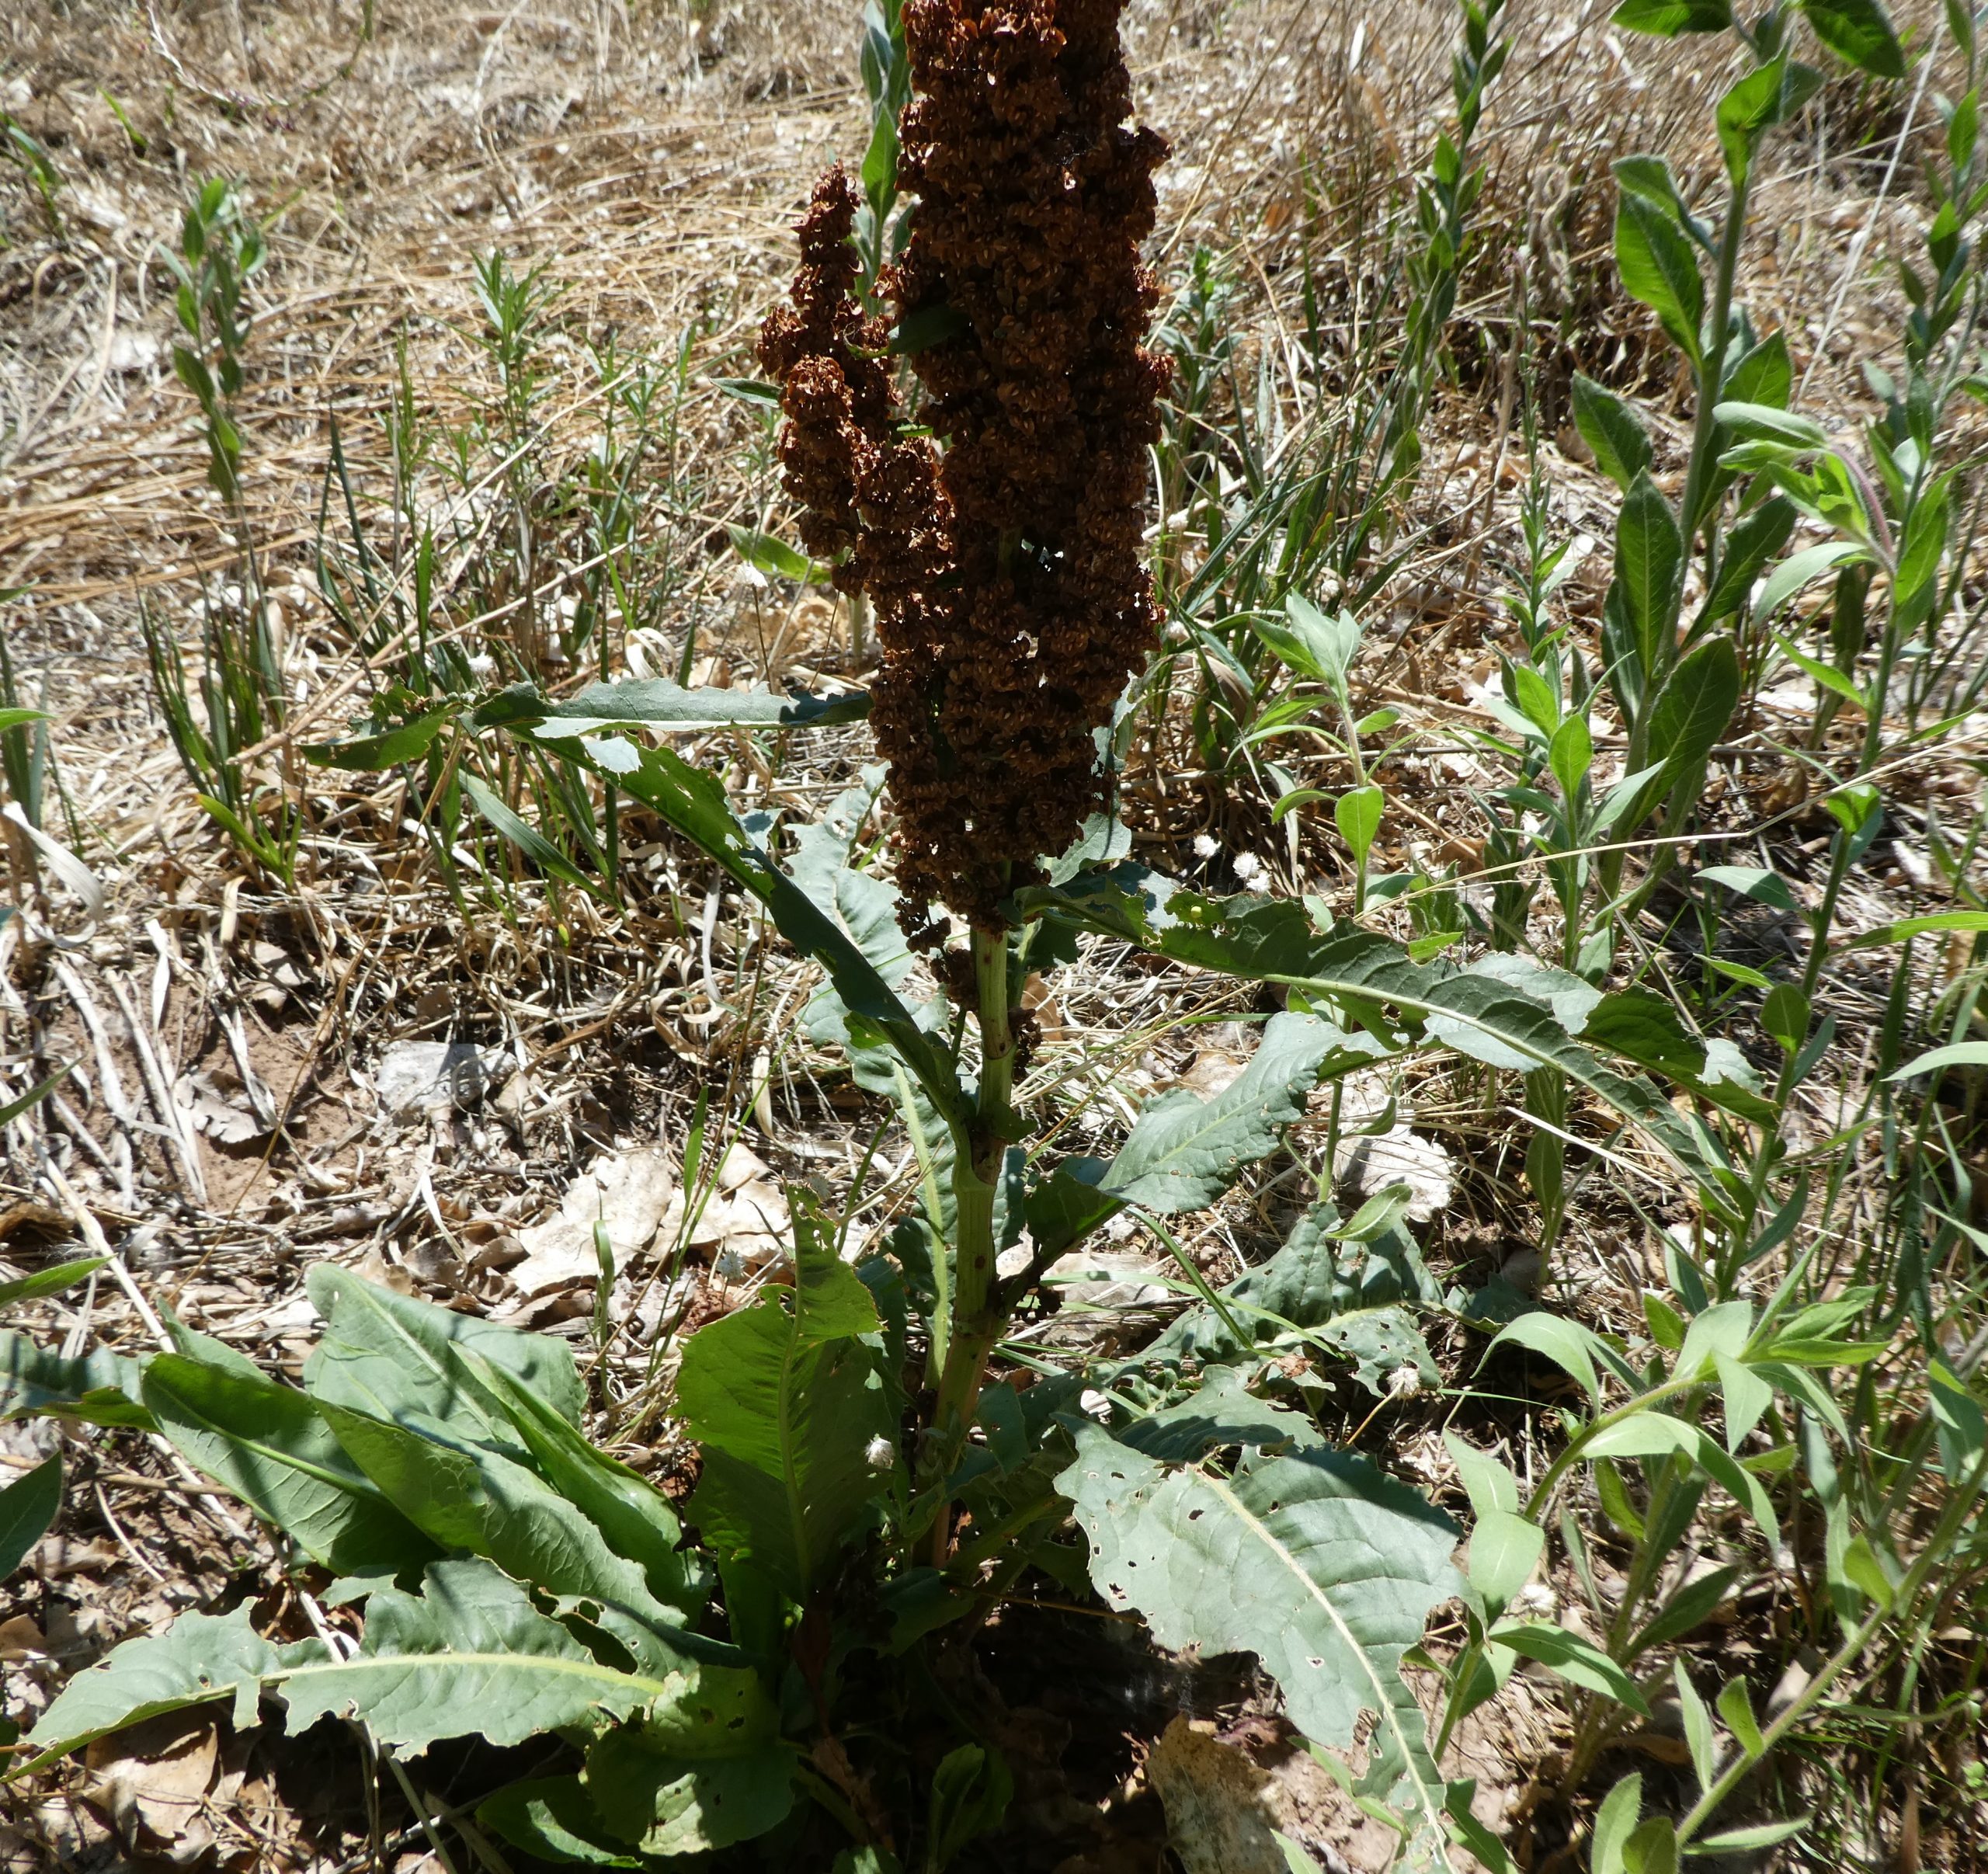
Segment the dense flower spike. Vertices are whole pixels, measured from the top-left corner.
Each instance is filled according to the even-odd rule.
[[[1152,171],[1165,152],[1159,137],[1126,127],[1131,95],[1117,33],[1122,0],[909,0],[904,17],[916,97],[902,116],[899,183],[919,197],[907,252],[885,280],[904,328],[944,332],[911,360],[927,395],[921,419],[945,447],[898,436],[875,330],[850,297],[855,258],[843,246],[854,196],[838,170],[823,180],[805,222],[794,308],[767,322],[761,356],[784,384],[788,489],[810,509],[803,537],[818,554],[850,550],[837,582],[872,596],[885,657],[871,714],[900,821],[899,875],[909,908],[937,899],[981,929],[998,925],[1000,899],[1073,839],[1100,796],[1095,733],[1154,640],[1157,618],[1139,554],[1147,457],[1165,366],[1140,347],[1157,291],[1138,252],[1155,219]]]

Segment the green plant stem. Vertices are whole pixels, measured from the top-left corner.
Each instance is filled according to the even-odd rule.
[[[1713,465],[1713,447],[1717,426],[1714,412],[1723,391],[1733,297],[1748,205],[1750,167],[1734,183],[1722,231],[1715,283],[1708,348],[1701,382],[1681,508],[1681,516],[1687,555],[1698,530],[1701,506]]]
[[[975,930],[972,941],[982,1059],[976,1107],[965,1149],[956,1155],[954,1187],[956,1215],[951,1334],[932,1416],[942,1472],[950,1469],[965,1437],[988,1360],[1004,1326],[995,1274],[994,1205],[1003,1157],[1013,1126],[1011,1110],[1015,1046],[1010,1017],[1006,931]],[[943,1561],[950,1535],[946,1505],[942,1504],[933,1532],[934,1561]]]

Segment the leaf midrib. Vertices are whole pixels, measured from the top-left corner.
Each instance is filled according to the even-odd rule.
[[[1417,1745],[1406,1733],[1387,1685],[1374,1665],[1365,1645],[1357,1637],[1335,1604],[1305,1570],[1290,1549],[1239,1497],[1228,1480],[1204,1472],[1200,1481],[1222,1500],[1239,1522],[1249,1530],[1322,1610],[1356,1659],[1373,1691],[1378,1717],[1395,1738],[1421,1806],[1432,1820],[1440,1823],[1443,1806],[1426,1785],[1416,1767]]]

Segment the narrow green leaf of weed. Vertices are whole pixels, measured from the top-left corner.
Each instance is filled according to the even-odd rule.
[[[51,1525],[61,1505],[63,1465],[57,1452],[23,1473],[0,1493],[0,1580],[11,1576]]]

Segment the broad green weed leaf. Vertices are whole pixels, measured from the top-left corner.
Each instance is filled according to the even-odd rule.
[[[1490,1637],[1512,1650],[1545,1665],[1570,1682],[1601,1693],[1642,1716],[1648,1716],[1649,1706],[1632,1677],[1604,1651],[1566,1629],[1549,1622],[1503,1622],[1491,1630]]]
[[[426,1560],[434,1548],[349,1459],[307,1395],[258,1375],[252,1379],[178,1354],[161,1354],[148,1362],[141,1381],[141,1395],[162,1434],[200,1471],[248,1504],[262,1520],[287,1534],[312,1559],[336,1573],[353,1573]]]
[[[1536,1310],[1522,1316],[1501,1329],[1486,1347],[1486,1357],[1500,1345],[1510,1341],[1553,1361],[1578,1383],[1592,1403],[1599,1400],[1600,1386],[1595,1362],[1600,1344],[1590,1330],[1564,1317]]]
[[[1735,1678],[1722,1688],[1716,1701],[1718,1712],[1740,1748],[1750,1759],[1757,1759],[1764,1754],[1764,1743],[1753,1709],[1747,1683],[1742,1678]]]
[[[1625,0],[1611,16],[1611,23],[1625,29],[1667,38],[1683,33],[1701,33],[1725,30],[1733,23],[1729,0]]]
[[[665,678],[599,682],[588,686],[568,699],[551,700],[530,685],[520,684],[484,700],[468,720],[471,728],[502,727],[535,731],[540,739],[600,735],[617,728],[638,727],[690,731],[726,726],[784,727],[831,726],[866,718],[870,704],[867,694],[859,690],[828,697],[746,689],[683,687]]]
[[[331,1264],[320,1263],[311,1268],[305,1282],[309,1298],[328,1325],[305,1366],[304,1385],[312,1396],[360,1412],[392,1417],[405,1410],[458,1427],[467,1435],[515,1446],[507,1413],[452,1351],[459,1345],[508,1370],[568,1423],[578,1423],[582,1395],[571,1348],[561,1340],[523,1333],[396,1294]]]
[[[1615,225],[1615,254],[1623,286],[1631,296],[1653,310],[1667,332],[1696,367],[1704,361],[1700,330],[1704,315],[1704,283],[1691,244],[1676,222],[1643,197],[1625,193],[1619,200]]]
[[[36,1754],[12,1774],[26,1775],[110,1733],[151,1718],[224,1698],[232,1698],[237,1727],[253,1723],[261,1690],[287,1671],[325,1664],[325,1650],[315,1639],[282,1648],[262,1639],[249,1625],[252,1607],[245,1602],[226,1615],[183,1614],[163,1633],[126,1640],[101,1662],[74,1676],[46,1710],[25,1741]]]
[[[1630,405],[1622,398],[1577,372],[1573,380],[1573,413],[1578,432],[1594,454],[1597,466],[1625,492],[1653,461],[1653,448],[1647,433]]]
[[[1400,1675],[1402,1654],[1420,1641],[1430,1612],[1459,1587],[1450,1560],[1457,1531],[1424,1500],[1354,1455],[1326,1451],[1261,1460],[1225,1479],[1202,1469],[1168,1469],[1089,1425],[1079,1432],[1077,1460],[1057,1480],[1092,1542],[1091,1578],[1112,1606],[1142,1613],[1163,1646],[1255,1652],[1281,1685],[1293,1721],[1305,1734],[1326,1744],[1350,1745],[1362,1709],[1375,1712],[1386,1749],[1401,1764],[1410,1813],[1439,1820],[1443,1796],[1425,1745],[1423,1714]]]
[[[1818,38],[1846,62],[1878,78],[1900,81],[1907,75],[1904,54],[1896,32],[1879,0],[1806,0],[1805,11]]]
[[[1615,1784],[1597,1813],[1590,1838],[1591,1874],[1625,1874],[1624,1848],[1641,1815],[1642,1779],[1639,1773],[1631,1773]]]
[[[530,1452],[534,1464],[557,1492],[598,1529],[614,1552],[641,1569],[652,1593],[689,1619],[694,1619],[708,1598],[706,1584],[692,1556],[680,1549],[681,1525],[668,1501],[648,1480],[591,1445],[578,1431],[506,1370],[465,1354],[509,1410],[512,1424]]]
[[[440,1441],[447,1431],[433,1435],[320,1401],[319,1409],[346,1452],[410,1522],[438,1544],[492,1561],[508,1575],[558,1596],[593,1602],[622,1619],[609,1624],[641,1657],[674,1657],[677,1649],[655,1636],[680,1626],[700,1608],[669,1605],[650,1592],[643,1569],[615,1552],[594,1522],[527,1466],[481,1445]]]
[[[1715,1733],[1709,1710],[1692,1682],[1682,1658],[1673,1662],[1673,1682],[1676,1688],[1688,1750],[1701,1788],[1708,1788],[1717,1774],[1717,1758]]]
[[[1473,1446],[1454,1431],[1444,1432],[1444,1443],[1457,1466],[1475,1514],[1482,1518],[1496,1513],[1517,1514],[1521,1500],[1518,1485],[1510,1470],[1500,1460]]]
[[[1614,562],[1616,581],[1626,606],[1628,621],[1646,671],[1661,667],[1656,653],[1662,638],[1675,621],[1684,564],[1684,544],[1677,515],[1646,471],[1638,475],[1624,499],[1618,516]],[[1683,236],[1659,220],[1684,252]]]
[[[612,1843],[577,1775],[532,1779],[513,1784],[485,1799],[476,1809],[477,1822],[509,1844],[549,1861],[635,1869],[648,1865],[625,1844]]]
[[[704,1667],[691,1688],[641,1722],[607,1731],[590,1747],[581,1781],[607,1831],[656,1856],[707,1852],[760,1835],[784,1820],[791,1805],[794,1753],[779,1741],[779,1711],[752,1670]]]
[[[1503,1510],[1481,1513],[1470,1535],[1466,1572],[1470,1582],[1493,1615],[1503,1611],[1530,1577],[1545,1550],[1545,1532],[1529,1519]]]
[[[868,1289],[798,1208],[794,1286],[767,1288],[754,1305],[702,1328],[686,1344],[677,1386],[677,1407],[703,1451],[704,1467],[691,1512],[707,1540],[721,1553],[749,1560],[793,1600],[802,1602],[824,1567],[867,1518],[882,1484],[865,1457],[866,1448],[891,1432],[888,1405],[861,1336],[876,1333],[879,1320]]]
[[[45,1416],[76,1419],[105,1427],[148,1428],[151,1419],[139,1399],[139,1362],[103,1348],[93,1348],[72,1359],[42,1347],[17,1330],[0,1330],[0,1420]]]
[[[1785,544],[1799,516],[1794,504],[1777,494],[1736,520],[1726,539],[1717,575],[1699,615],[1700,628],[1745,610],[1753,586],[1764,567]]]
[[[1868,548],[1854,541],[1827,541],[1799,550],[1776,566],[1762,584],[1753,601],[1753,616],[1756,623],[1771,616],[1796,593],[1816,579],[1844,565],[1868,562],[1872,557]]]

